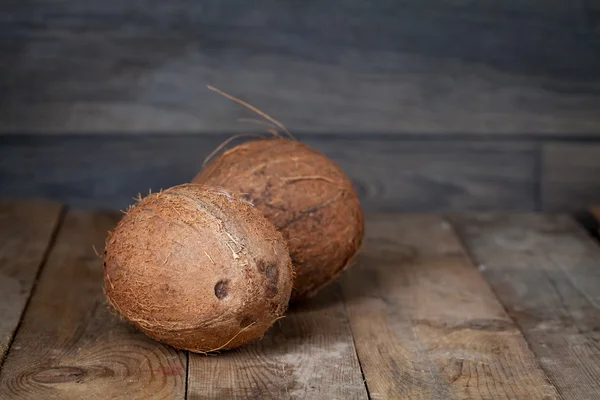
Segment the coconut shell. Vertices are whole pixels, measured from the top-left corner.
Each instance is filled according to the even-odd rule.
[[[292,296],[293,301],[312,295],[334,279],[346,267],[361,245],[364,233],[364,220],[359,200],[349,178],[333,161],[317,151],[299,142],[283,139],[265,139],[241,144],[227,151],[212,161],[194,178],[192,182],[216,186],[246,194],[247,198],[277,227],[287,241],[296,274]]]
[[[199,185],[186,184],[147,196],[131,208],[107,239],[104,271],[106,296],[115,310],[150,337],[178,348],[198,352],[207,352],[234,348],[261,336],[286,310],[292,287],[293,273],[286,242],[269,221],[255,208],[236,195]]]

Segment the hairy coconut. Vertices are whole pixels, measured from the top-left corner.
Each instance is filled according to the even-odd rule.
[[[364,220],[359,201],[351,181],[333,161],[314,149],[296,141],[278,138],[253,141],[239,145],[225,152],[211,162],[194,178],[192,182],[221,187],[246,194],[248,199],[271,221],[287,240],[295,272],[292,300],[310,296],[335,278],[347,265],[360,246],[364,232]]]
[[[285,240],[257,209],[238,196],[200,185],[186,184],[147,196],[131,208],[107,239],[105,257],[105,294],[116,311],[152,338],[181,349],[197,352],[207,352],[237,347],[259,337],[285,312],[290,297],[293,278],[292,266]]]

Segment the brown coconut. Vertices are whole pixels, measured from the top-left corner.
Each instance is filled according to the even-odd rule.
[[[261,336],[286,310],[292,287],[293,273],[286,243],[270,222],[255,208],[236,195],[199,185],[186,184],[147,196],[130,209],[107,239],[105,257],[105,294],[116,311],[152,338],[181,349],[197,352],[207,352],[234,348]]]
[[[248,199],[271,221],[287,240],[296,276],[291,300],[296,300],[313,294],[330,282],[346,267],[361,245],[364,232],[364,221],[358,197],[349,178],[333,161],[317,151],[297,141],[278,138],[247,142],[230,149],[212,161],[193,179],[193,183],[200,183],[245,193]]]

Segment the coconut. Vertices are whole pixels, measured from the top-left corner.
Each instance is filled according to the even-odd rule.
[[[346,267],[361,245],[364,233],[364,220],[359,201],[350,179],[333,161],[317,151],[297,141],[278,138],[247,142],[234,147],[213,160],[192,181],[243,193],[276,227],[287,241],[295,272],[292,300],[295,301],[312,295],[333,280]]]
[[[293,278],[291,263],[285,240],[258,210],[237,195],[199,185],[185,184],[148,196],[131,207],[107,240],[104,265],[105,293],[112,308],[149,336],[177,348],[198,352],[207,352],[234,348],[261,336],[285,312],[290,296]]]

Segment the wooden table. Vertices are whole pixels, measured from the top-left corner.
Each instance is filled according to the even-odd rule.
[[[1,399],[184,399],[232,398],[365,399],[417,398],[428,399],[599,399],[600,391],[600,247],[572,218],[562,215],[504,214],[422,215],[374,214],[367,217],[367,238],[356,264],[328,289],[306,303],[292,308],[259,342],[218,355],[204,356],[178,351],[154,341],[108,312],[102,292],[102,261],[93,250],[101,253],[106,234],[116,223],[120,214],[69,210],[47,202],[0,202],[0,395]]]

